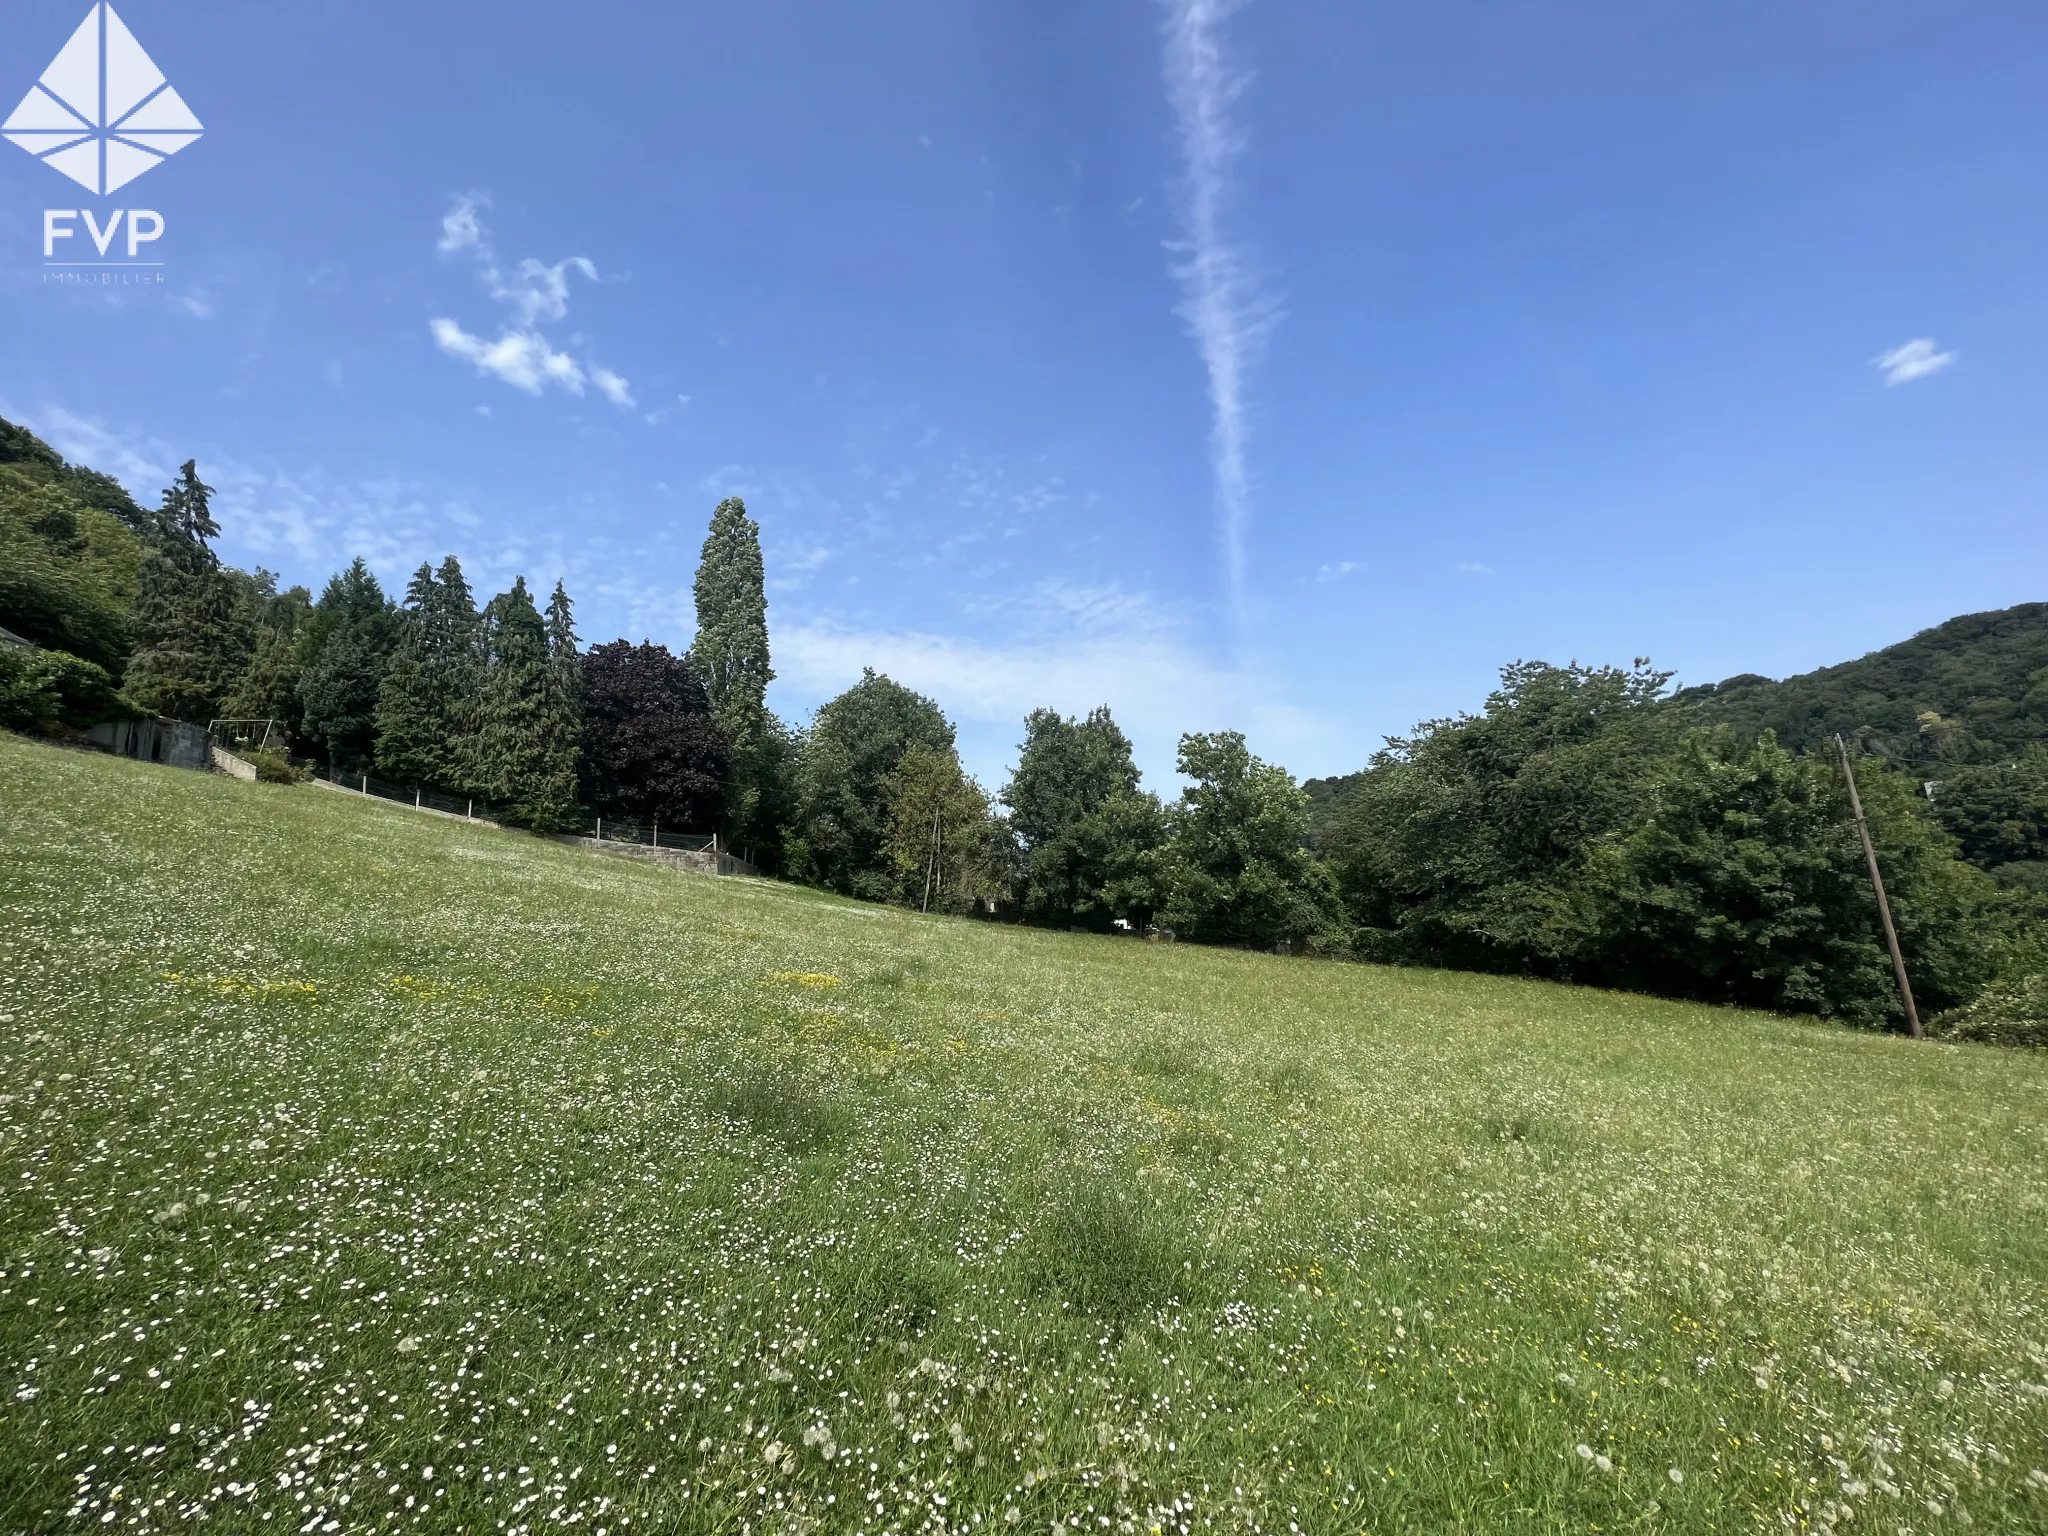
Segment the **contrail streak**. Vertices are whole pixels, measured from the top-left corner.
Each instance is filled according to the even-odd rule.
[[[1225,215],[1232,187],[1232,166],[1245,149],[1246,137],[1229,112],[1247,81],[1225,63],[1220,25],[1242,0],[1164,0],[1169,12],[1165,27],[1164,72],[1180,138],[1184,176],[1181,201],[1182,238],[1172,247],[1180,257],[1172,269],[1184,293],[1179,311],[1198,347],[1207,372],[1212,413],[1211,452],[1222,553],[1233,619],[1243,629],[1245,538],[1249,509],[1245,383],[1250,363],[1279,315],[1272,302],[1259,293],[1243,250],[1227,235]]]

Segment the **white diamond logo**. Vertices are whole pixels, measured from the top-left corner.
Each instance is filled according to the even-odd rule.
[[[109,4],[97,3],[0,129],[2,135],[96,195],[107,196],[199,138],[203,127]]]

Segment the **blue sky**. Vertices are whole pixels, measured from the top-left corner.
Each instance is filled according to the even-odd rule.
[[[934,695],[957,721],[969,767],[999,785],[1028,707],[1112,705],[1162,788],[1179,731],[1234,727],[1301,776],[1354,769],[1388,732],[1478,703],[1502,662],[1652,658],[1690,680],[1803,670],[1889,643],[1952,614],[2048,597],[2048,9],[1962,0],[1733,0],[1723,4],[1084,0],[458,6],[123,2],[115,7],[206,128],[202,140],[103,200],[0,143],[0,409],[150,498],[187,455],[222,492],[225,554],[313,586],[356,552],[396,587],[419,560],[455,551],[481,587],[567,578],[585,637],[689,642],[695,551],[718,496],[741,492],[765,529],[779,709],[798,719],[870,664]],[[85,288],[44,280],[44,208],[156,209],[163,284]],[[0,110],[28,89],[88,11],[85,0],[11,0],[0,46]]]

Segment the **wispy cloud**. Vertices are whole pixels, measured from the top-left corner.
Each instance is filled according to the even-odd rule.
[[[1246,87],[1247,77],[1226,62],[1220,27],[1242,0],[1168,0],[1164,68],[1179,135],[1183,166],[1181,205],[1182,238],[1174,244],[1174,273],[1184,293],[1180,312],[1197,344],[1207,373],[1211,410],[1211,454],[1225,574],[1233,613],[1242,623],[1246,528],[1249,512],[1246,381],[1250,365],[1278,317],[1277,303],[1261,290],[1244,248],[1230,237],[1226,217],[1233,187],[1233,170],[1246,145],[1246,135],[1232,117],[1232,107]]]
[[[580,397],[591,386],[617,407],[628,410],[635,405],[628,380],[615,371],[556,348],[538,329],[542,324],[557,322],[567,317],[572,273],[594,283],[603,281],[593,260],[575,255],[551,264],[528,256],[508,271],[501,269],[480,212],[490,205],[487,193],[458,194],[442,221],[437,250],[445,256],[465,256],[479,263],[483,283],[493,299],[508,306],[512,316],[493,340],[469,331],[452,318],[435,317],[429,329],[439,350],[474,366],[480,373],[537,397],[552,385]]]
[[[1350,560],[1343,560],[1319,566],[1315,578],[1318,583],[1325,583],[1340,580],[1365,568],[1364,563]]]
[[[481,221],[480,210],[491,206],[488,193],[457,194],[442,221],[442,234],[436,248],[445,256],[473,251],[488,261],[491,254],[488,240]]]
[[[1940,351],[1932,338],[1915,338],[1872,359],[1872,364],[1884,374],[1887,387],[1908,383],[1944,370],[1958,360],[1959,354],[1953,351]]]
[[[491,342],[463,330],[453,319],[437,318],[430,321],[430,330],[438,347],[445,353],[473,364],[480,372],[536,396],[551,382],[580,396],[586,383],[582,366],[568,354],[554,350],[541,335],[531,330],[507,329]]]
[[[153,506],[157,489],[170,485],[179,458],[170,446],[158,440],[142,440],[113,431],[99,418],[80,415],[58,405],[32,411],[0,401],[0,414],[26,424],[68,460],[116,477],[140,505]]]

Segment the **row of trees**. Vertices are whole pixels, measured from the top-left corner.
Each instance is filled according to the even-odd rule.
[[[484,799],[502,818],[540,829],[577,828],[592,814],[712,831],[783,876],[858,897],[1093,931],[1167,929],[1199,941],[1543,976],[1883,1024],[1898,1012],[1842,785],[1830,761],[1711,718],[1656,670],[1514,665],[1479,713],[1424,723],[1350,778],[1305,789],[1229,731],[1183,737],[1176,762],[1185,786],[1169,801],[1144,788],[1128,740],[1105,707],[1077,719],[1043,708],[1027,717],[1014,773],[993,799],[960,765],[952,726],[936,702],[873,671],[792,729],[766,706],[771,664],[759,530],[737,498],[715,509],[695,581],[697,633],[687,654],[621,640],[580,652],[569,595],[558,583],[543,611],[521,578],[479,608],[457,560],[420,568],[395,604],[358,559],[317,598],[219,563],[209,493],[189,463],[154,513],[141,514],[109,480],[18,453],[0,468],[0,534],[26,553],[0,581],[0,618],[71,668],[56,713],[133,706],[201,721],[223,715],[287,720],[295,748],[335,767]],[[2048,853],[2048,749],[1951,768],[1931,803],[1916,778],[1867,759],[1863,793],[1918,991],[1931,1012],[2048,969],[2042,898],[2011,874]]]

